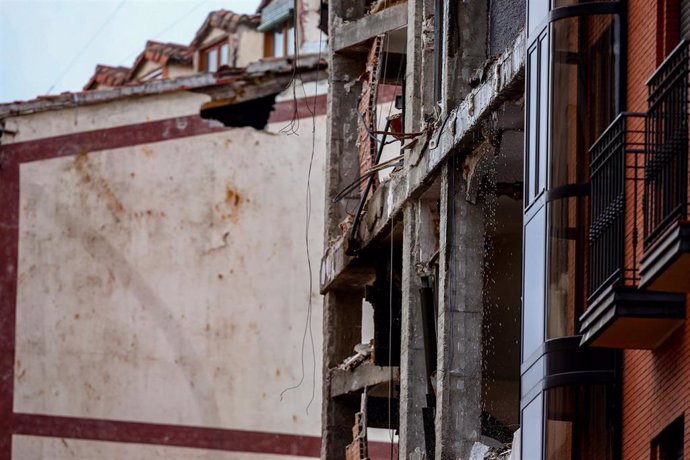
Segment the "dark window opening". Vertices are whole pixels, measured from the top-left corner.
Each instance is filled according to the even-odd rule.
[[[243,102],[232,104],[213,107],[202,110],[200,114],[203,119],[214,119],[220,121],[225,127],[252,127],[256,129],[264,129],[268,123],[270,115],[274,107],[277,94],[273,94]]]
[[[400,366],[401,340],[402,272],[402,247],[394,245],[393,263],[391,267],[390,254],[384,255],[384,260],[379,261],[376,270],[376,278],[374,284],[366,287],[365,298],[373,307],[374,313],[374,350],[373,354],[374,364],[378,366]]]
[[[683,460],[684,456],[684,417],[682,416],[673,422],[658,435],[651,443],[651,460]]]

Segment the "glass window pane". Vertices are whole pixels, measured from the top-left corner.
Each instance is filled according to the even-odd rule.
[[[578,329],[577,319],[585,309],[587,288],[584,274],[587,270],[587,255],[588,199],[583,186],[589,182],[589,147],[613,119],[618,110],[615,68],[617,64],[613,16],[607,15],[568,18],[554,22],[552,28],[551,121],[549,169],[549,188],[555,197],[549,204],[549,216],[548,339],[576,334]]]
[[[545,225],[545,210],[543,207],[525,227],[524,261],[523,308],[523,361],[542,344],[544,336],[544,313],[545,307],[544,302],[545,292],[545,248],[546,244]]]
[[[583,254],[577,248],[584,248],[584,209],[578,207],[578,197],[555,200],[548,204],[549,228],[549,268],[547,337],[550,339],[570,335],[575,335],[576,318],[582,310],[575,307],[582,302],[582,296],[579,288],[582,284],[584,268],[578,264],[583,264]]]
[[[274,30],[274,40],[273,45],[274,43],[273,55],[276,57],[280,57],[284,56],[284,33],[282,28]]]
[[[208,71],[213,72],[217,71],[217,66],[218,52],[216,48],[214,48],[208,51]]]
[[[539,155],[537,165],[538,175],[538,180],[536,190],[537,196],[546,186],[546,166],[548,133],[550,129],[548,122],[548,113],[549,101],[548,84],[550,63],[549,46],[549,35],[547,34],[541,38],[539,43],[540,51],[540,61],[539,92],[540,96],[539,101]]]
[[[536,173],[537,169],[538,145],[536,141],[538,130],[538,107],[537,100],[539,68],[538,67],[538,51],[536,47],[530,51],[528,62],[529,85],[527,87],[527,92],[526,99],[529,105],[528,134],[528,141],[527,152],[528,156],[527,167],[527,175],[526,179],[527,183],[525,197],[526,201],[525,206],[528,206],[534,199],[536,187]]]
[[[542,431],[543,421],[542,398],[541,394],[523,409],[521,426],[522,428],[522,451],[521,458],[526,460],[531,459],[542,459]]]
[[[288,55],[294,55],[295,53],[295,30],[294,25],[292,25],[288,28],[287,35],[287,45]]]
[[[545,392],[546,422],[546,460],[605,460],[613,458],[613,413],[609,390],[606,385],[576,385],[551,388]]]
[[[531,35],[536,32],[537,32],[536,28],[546,19],[547,14],[549,10],[549,4],[548,0],[528,0],[528,19],[529,35]]]
[[[220,65],[228,65],[229,61],[229,45],[226,43],[221,46],[220,51]]]

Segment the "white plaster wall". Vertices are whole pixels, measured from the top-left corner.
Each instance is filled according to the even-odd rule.
[[[146,76],[152,72],[156,71],[162,67],[159,63],[151,61],[144,59],[144,61],[137,71],[133,76],[135,80]]]
[[[16,135],[2,135],[2,143],[6,144],[34,140],[87,131],[103,129],[171,118],[197,114],[202,104],[210,100],[209,96],[192,92],[178,91],[171,93],[146,97],[126,98],[102,104],[84,106],[57,111],[48,111],[20,117],[7,117],[6,122],[6,128],[17,131]],[[134,101],[136,109],[131,108]]]
[[[263,57],[264,44],[264,34],[248,27],[244,26],[240,26],[237,32],[239,42],[239,46],[237,52],[237,67],[245,67],[249,64],[257,61]]]
[[[196,73],[194,69],[193,65],[169,64],[168,67],[168,78],[173,79],[179,77],[192,75]]]
[[[314,52],[318,51],[319,42],[324,41],[323,47],[325,48],[325,42],[327,38],[318,28],[320,19],[320,0],[300,0],[301,4],[302,14],[303,36],[302,40],[303,52]]]
[[[264,454],[236,453],[211,451],[207,450],[134,444],[122,444],[116,443],[66,439],[47,438],[27,436],[14,436],[12,450],[14,459],[23,460],[48,459],[53,460],[74,459],[74,458],[94,460],[154,460],[158,459],[171,460],[303,460],[307,457],[270,455]]]
[[[309,294],[305,239],[305,188],[311,141],[311,123],[303,123],[298,136],[277,135],[248,128],[25,164],[21,166],[21,184],[17,334],[14,410],[20,412],[320,435],[321,310],[318,289],[318,262],[322,249],[325,116],[317,117],[317,147],[311,181],[313,199],[309,241],[312,257],[313,287]],[[301,380],[301,343],[310,297],[312,301],[312,328],[316,353],[316,389],[309,416],[304,412],[311,396],[312,360],[310,343],[305,346],[306,376],[304,385],[280,398],[281,391]],[[16,449],[34,449],[35,443],[20,443]],[[39,449],[53,449],[41,441]],[[111,458],[137,458],[125,454]]]
[[[206,46],[218,41],[222,36],[228,34],[225,30],[218,28],[212,28],[202,42],[200,43],[199,48],[203,48]]]

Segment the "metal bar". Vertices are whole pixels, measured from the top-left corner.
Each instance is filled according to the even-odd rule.
[[[359,249],[356,239],[356,234],[361,221],[361,217],[363,209],[370,191],[373,185],[374,178],[374,174],[369,176],[369,177],[364,191],[360,198],[357,209],[354,221],[353,222],[348,239],[348,243],[346,251],[346,254],[351,256],[355,254]],[[390,129],[391,121],[387,120],[382,139],[379,143],[379,147],[375,161],[374,166],[378,165],[380,161],[386,141],[387,133]]]

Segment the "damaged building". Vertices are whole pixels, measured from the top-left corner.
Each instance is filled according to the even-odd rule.
[[[317,257],[322,250],[324,155],[326,123],[326,56],[319,25],[320,1],[265,1],[257,14],[243,15],[224,10],[211,12],[188,45],[149,41],[130,67],[98,66],[83,90],[0,105],[0,339],[0,459],[249,459],[314,458],[320,455],[320,366],[314,367],[309,338],[302,349],[302,336],[312,327],[317,363],[321,363],[321,309],[308,316],[308,306],[319,298]],[[310,275],[306,249],[314,259]],[[308,192],[312,196],[311,209],[305,207]]]
[[[324,297],[322,459],[366,459],[367,427],[386,428],[391,458],[410,459],[654,459],[684,459],[690,440],[687,423],[689,363],[687,296],[690,286],[688,212],[688,115],[690,4],[687,0],[553,1],[333,0],[329,2],[330,72],[325,235],[326,248],[321,267],[321,287]],[[381,84],[399,87],[398,112],[380,112],[369,102]],[[382,150],[398,148],[398,155],[382,161]],[[385,128],[374,128],[370,120],[385,120]],[[385,179],[377,171],[393,168]]]
[[[329,125],[326,188],[325,251],[321,268],[321,287],[324,299],[322,459],[366,459],[367,428],[387,429],[390,454],[402,459],[508,458],[520,421],[520,320],[523,188],[525,3],[512,1],[333,1],[329,1]],[[392,109],[382,111],[375,103],[385,87],[394,87],[398,95]]]

